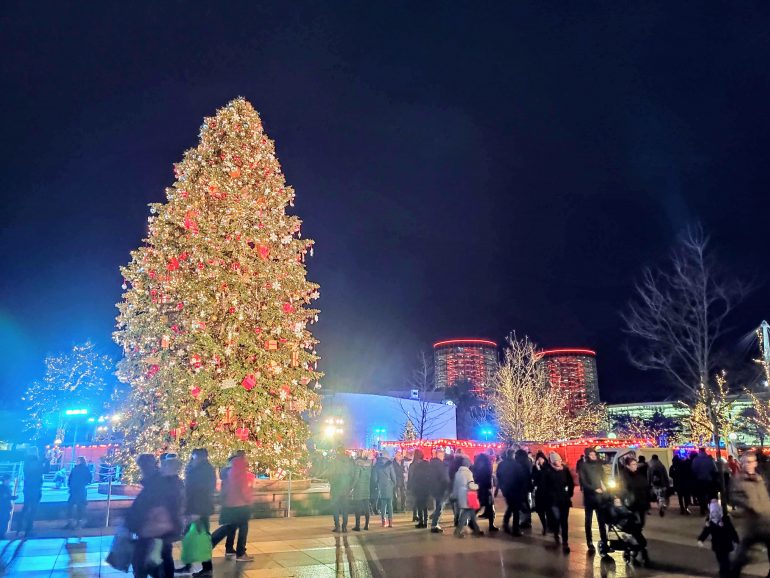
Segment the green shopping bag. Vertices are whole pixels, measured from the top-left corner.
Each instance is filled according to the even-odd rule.
[[[210,534],[201,527],[199,522],[192,522],[182,541],[182,549],[181,558],[183,563],[186,564],[211,560],[212,556],[212,544]]]

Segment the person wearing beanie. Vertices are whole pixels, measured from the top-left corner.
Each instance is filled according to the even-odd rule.
[[[599,549],[602,556],[607,550],[607,534],[603,511],[603,505],[605,498],[604,468],[596,453],[595,448],[589,447],[584,450],[584,459],[577,469],[581,488],[583,492],[586,540],[589,553],[593,554],[595,550],[593,543],[592,527],[593,517],[595,513],[599,529],[600,539]]]
[[[546,469],[543,477],[550,507],[548,511],[549,528],[553,533],[556,544],[560,543],[560,532],[563,553],[568,554],[570,550],[568,543],[568,525],[569,511],[572,505],[571,499],[574,493],[574,480],[569,470],[563,463],[561,456],[556,452],[550,452],[549,456],[550,468]]]

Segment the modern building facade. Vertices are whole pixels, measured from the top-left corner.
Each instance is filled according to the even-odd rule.
[[[422,419],[426,420],[423,426],[426,439],[456,439],[456,407],[452,405],[382,395],[353,393],[328,393],[324,395],[321,413],[312,420],[312,428],[317,446],[335,447],[340,444],[348,448],[367,449],[378,448],[381,441],[401,439],[408,419],[417,427]]]
[[[452,339],[435,342],[434,347],[435,384],[437,389],[444,389],[449,388],[461,381],[466,380],[470,382],[474,392],[481,393],[492,383],[498,364],[498,350],[496,342],[484,339]]]
[[[594,351],[587,349],[561,348],[541,351],[541,362],[545,365],[547,377],[551,386],[565,391],[569,399],[570,411],[576,411],[591,403],[599,403],[599,394],[596,361],[596,355]]]

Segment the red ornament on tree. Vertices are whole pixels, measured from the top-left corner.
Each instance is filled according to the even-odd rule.
[[[237,428],[235,432],[236,436],[242,441],[246,441],[248,438],[250,431],[248,428],[244,428],[242,426],[241,428]]]
[[[197,354],[193,354],[190,359],[190,364],[193,368],[197,369],[201,367],[202,365],[202,361],[201,356]]]
[[[148,378],[152,378],[154,375],[158,373],[160,369],[158,365],[153,365],[148,369],[147,376]]]
[[[202,389],[197,386],[195,386],[191,388],[190,392],[193,397],[197,399],[201,393]]]
[[[257,248],[258,253],[260,257],[265,261],[268,257],[270,252],[269,247],[268,247],[264,245],[258,245]]]
[[[287,302],[283,304],[283,309],[284,313],[290,313],[294,311],[294,308],[292,304]]]
[[[242,387],[248,391],[252,390],[256,385],[256,379],[254,374],[248,374],[242,381]]]

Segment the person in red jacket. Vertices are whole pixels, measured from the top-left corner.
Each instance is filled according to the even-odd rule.
[[[253,495],[252,485],[254,476],[248,469],[246,457],[243,453],[234,455],[226,478],[223,482],[222,491],[224,498],[220,514],[220,526],[212,535],[212,546],[215,547],[222,539],[227,538],[226,545],[226,558],[234,558],[238,562],[248,562],[254,559],[246,553],[246,546]],[[232,548],[236,530],[238,534],[237,545],[234,552]]]

